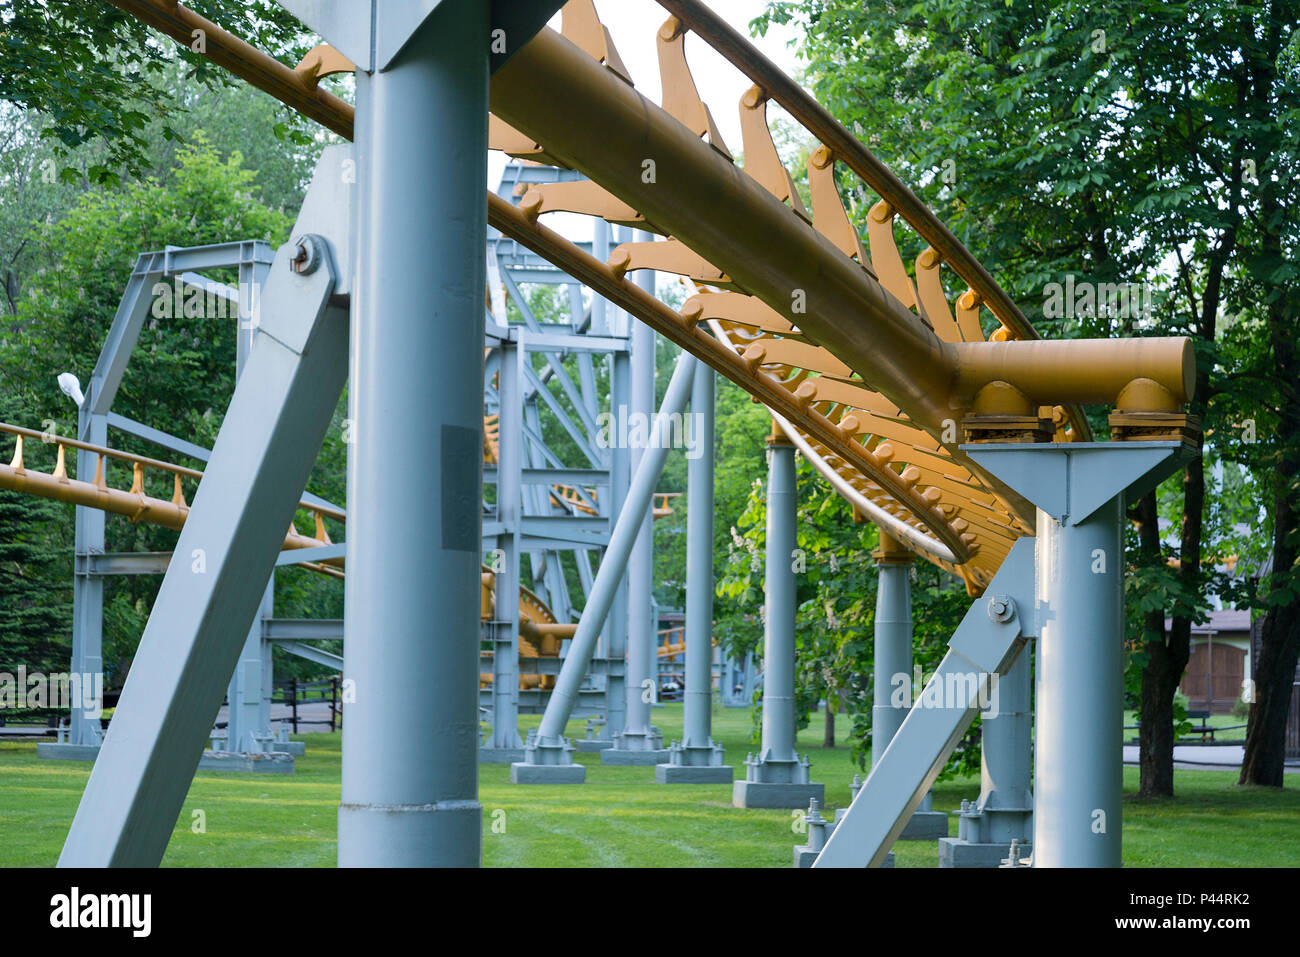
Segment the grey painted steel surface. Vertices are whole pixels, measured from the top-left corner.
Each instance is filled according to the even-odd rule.
[[[910,702],[913,679],[913,627],[910,580],[914,559],[898,545],[890,541],[887,531],[881,529],[881,554],[878,558],[878,585],[874,624],[874,654],[876,666],[874,685],[872,739],[873,761],[884,752],[906,716]],[[932,840],[948,835],[947,815],[931,811],[931,798],[928,792],[899,837],[904,840]],[[907,691],[908,704],[894,705],[900,683]]]
[[[702,363],[697,367],[692,388],[690,427],[699,431],[693,436],[701,455],[688,461],[687,564],[686,572],[684,738],[670,747],[668,763],[656,767],[656,780],[662,783],[730,783],[733,778],[732,768],[724,765],[723,748],[711,738],[713,647],[712,641],[714,572],[713,565],[715,432],[715,371]]]
[[[567,760],[550,761],[540,758],[540,750],[561,748],[564,744],[563,733],[619,582],[623,578],[634,541],[640,529],[641,514],[650,507],[654,491],[669,450],[665,440],[668,429],[667,416],[681,411],[687,402],[697,361],[688,353],[681,353],[660,410],[660,417],[651,442],[630,485],[623,510],[615,524],[591,592],[532,745],[528,752],[527,763],[568,763]]]
[[[90,777],[60,857],[60,866],[155,866],[161,859],[220,704],[225,686],[257,608],[345,380],[347,364],[347,313],[328,304],[335,285],[328,249],[325,263],[311,275],[297,276],[288,269],[294,247],[281,248],[265,293],[263,336],[239,382],[177,546],[176,556],[164,579],[104,745]]]
[[[1123,621],[1121,503],[1116,496],[1082,522],[1059,523],[1040,510],[1037,522],[1040,551],[1039,598],[1051,612],[1043,618],[1037,666],[1038,687],[1035,848],[1035,865],[1047,867],[1118,867],[1121,863],[1123,681]],[[1106,563],[1101,575],[1094,571],[1099,559]]]
[[[685,688],[683,745],[687,748],[712,748],[711,730],[712,690],[712,658],[714,514],[714,449],[715,372],[701,363],[694,377],[691,405],[691,427],[700,429],[695,439],[702,454],[688,462],[687,570],[685,624]]]
[[[1121,534],[1124,498],[1140,496],[1181,465],[1191,451],[1177,442],[1127,442],[1048,445],[967,446],[973,458],[1039,507],[1036,598],[1041,629],[1037,648],[1033,864],[1044,867],[1118,867],[1121,860],[1123,677],[1123,554]]]
[[[1004,674],[1021,652],[1025,636],[1034,630],[1034,540],[1022,538],[1014,545],[983,597],[971,606],[949,644],[949,649],[926,688],[938,691],[936,703],[923,691],[836,827],[813,867],[847,867],[880,866],[979,710],[979,700],[951,694],[948,689],[969,691],[971,677]],[[1011,598],[1010,614],[996,622],[990,614],[991,595]]]
[[[760,757],[761,776],[753,779],[777,783],[796,783],[792,770],[798,763],[795,746],[794,689],[796,599],[792,554],[796,545],[797,489],[794,447],[782,442],[769,446],[769,480],[766,503],[766,535],[764,675]]]
[[[487,145],[488,15],[482,0],[445,0],[385,72],[357,75],[358,263],[351,355],[348,503],[352,516],[347,543],[345,675],[355,692],[345,720],[338,850],[339,866],[477,866],[481,859],[481,808],[477,796],[483,381],[486,267],[485,153]]]
[[[657,625],[652,614],[654,561],[653,498],[640,512],[639,533],[628,560],[627,573],[628,628],[625,727],[615,737],[614,751],[659,751],[663,749],[662,736],[651,723],[651,709],[658,692],[652,664],[656,663]],[[656,333],[647,325],[637,321],[632,329],[630,414],[652,416],[655,408]],[[653,271],[642,271],[634,277],[638,286],[653,294],[655,287]],[[632,448],[631,465],[634,474],[648,453],[646,449]],[[602,752],[602,762],[617,761],[620,755]],[[625,238],[632,236],[632,230],[624,230]]]
[[[733,804],[742,807],[806,807],[812,797],[824,801],[824,786],[810,782],[807,758],[801,760],[795,750],[794,685],[796,596],[793,554],[796,544],[797,502],[796,449],[783,439],[768,444],[769,475],[766,506],[767,517],[766,536],[764,663],[762,712],[761,751],[757,758],[747,756],[745,780],[733,783]]]
[[[911,562],[883,561],[878,564],[878,585],[874,624],[874,649],[875,671],[872,725],[872,758],[883,754],[906,716],[908,706],[896,706],[892,703],[900,676],[911,698],[913,649],[912,645],[913,629],[910,587]]]
[[[505,531],[496,539],[501,552],[500,568],[496,571],[494,620],[503,624],[493,635],[492,727],[484,749],[516,752],[524,746],[517,727],[519,682],[518,656],[520,564],[519,533],[522,503],[521,460],[523,452],[522,401],[524,351],[513,340],[500,343],[497,494],[497,516]]]

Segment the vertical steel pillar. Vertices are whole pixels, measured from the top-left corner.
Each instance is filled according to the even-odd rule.
[[[484,312],[485,308],[486,175],[489,5],[479,0],[444,0],[384,69],[357,75],[360,212],[357,285],[352,322],[348,504],[351,517],[347,546],[345,683],[356,696],[347,704],[338,835],[339,866],[478,866],[481,856],[481,811],[477,791]]]
[[[872,723],[872,747],[873,763],[879,760],[906,716],[911,703],[913,648],[913,627],[910,590],[910,577],[914,557],[882,529],[879,533],[879,549],[875,556],[878,573],[878,584],[874,623],[874,656],[875,666]],[[900,704],[896,693],[900,680],[908,692]]]
[[[614,739],[625,727],[626,688],[625,677],[628,620],[627,583],[625,578],[619,583],[601,638],[601,652],[606,660],[605,691],[605,721],[591,739],[574,742],[578,751],[600,751],[614,746]],[[631,451],[622,442],[612,441],[607,451],[610,484],[606,501],[600,502],[601,514],[609,517],[611,524],[621,513],[631,475]],[[609,374],[610,412],[616,424],[626,415],[630,398],[631,358],[626,349],[611,355]],[[627,338],[630,318],[620,310],[612,309],[601,296],[593,293],[591,331],[596,334]],[[594,220],[593,255],[604,262],[609,256],[611,227],[604,219]],[[586,394],[587,384],[584,378],[583,389]]]
[[[939,843],[939,866],[946,868],[998,867],[1009,857],[1011,842],[1018,841],[1026,858],[1031,852],[1032,807],[1031,780],[1032,773],[1031,656],[1027,648],[996,682],[990,709],[981,715],[981,792],[977,802],[962,801],[957,838],[942,838]]]
[[[878,590],[875,614],[874,650],[876,665],[874,687],[872,741],[873,764],[882,756],[910,709],[913,662],[913,623],[911,605],[910,579],[914,563],[913,555],[882,529],[879,532],[880,546],[876,556],[878,572]],[[931,795],[927,793],[920,807],[908,823],[900,838],[906,840],[928,840],[946,836],[949,831],[946,814],[930,811]],[[895,705],[900,681],[908,691],[903,703]]]
[[[1049,867],[1118,867],[1121,862],[1123,672],[1123,569],[1122,525],[1124,500],[1139,497],[1181,466],[1196,450],[1179,442],[1133,441],[1126,442],[964,446],[973,460],[1038,506],[1035,598],[1039,628],[1036,662],[1033,865]]]
[[[521,558],[519,546],[522,502],[523,407],[522,402],[524,350],[515,338],[515,330],[511,330],[511,338],[500,343],[497,487],[497,520],[504,530],[497,540],[501,553],[500,567],[495,569],[492,635],[493,643],[492,730],[480,753],[480,760],[502,763],[518,760],[522,757],[523,742],[517,728],[519,689],[518,660],[520,615],[518,602]]]
[[[1052,610],[1042,624],[1037,667],[1037,753],[1034,864],[1046,867],[1119,867],[1121,860],[1123,680],[1122,502],[1114,497],[1087,519],[1077,524],[1060,523],[1040,509],[1038,516],[1038,600]],[[1104,556],[1104,571],[1097,572],[1099,556]]]
[[[711,729],[712,688],[711,668],[712,646],[714,504],[714,448],[715,372],[702,363],[695,373],[691,407],[691,428],[700,430],[694,438],[700,454],[688,462],[687,584],[685,626],[685,676],[683,745],[687,748],[712,748]]]
[[[715,372],[701,362],[696,369],[692,389],[690,426],[699,455],[688,462],[687,564],[686,573],[684,739],[671,745],[668,763],[656,765],[656,780],[662,783],[732,782],[733,769],[723,764],[723,748],[711,738],[713,644],[712,640],[713,588],[715,424]]]
[[[794,707],[796,588],[793,553],[796,546],[797,496],[795,448],[774,423],[768,446],[769,479],[767,493],[764,658],[761,752],[756,761],[751,754],[746,760],[746,780],[733,783],[733,804],[739,807],[806,808],[812,798],[824,802],[824,785],[810,783],[808,761],[797,756]]]
[[[615,735],[613,748],[602,751],[602,763],[655,765],[667,758],[660,731],[652,725],[651,710],[659,689],[655,680],[656,624],[652,618],[654,554],[653,497],[641,517],[638,536],[629,559],[627,572],[628,634],[625,694],[625,727]],[[633,323],[632,334],[630,415],[652,419],[656,405],[655,374],[656,334],[647,324]],[[655,288],[655,273],[643,270],[636,277],[637,284],[653,295]],[[631,468],[635,472],[649,450],[634,448],[631,452]],[[653,239],[647,234],[641,234],[641,240]]]
[[[265,640],[263,621],[274,615],[274,574],[272,574],[255,619],[250,628],[227,689],[227,727],[226,748],[227,752],[258,753],[271,749],[270,700],[273,694],[273,649],[271,643]],[[236,383],[241,376],[255,344],[260,319],[258,297],[270,267],[245,257],[239,268],[236,347]]]
[[[90,574],[90,556],[105,553],[106,512],[77,505],[75,511],[75,538],[74,611],[71,668],[73,673],[84,675],[100,675],[103,671],[102,645],[104,579]],[[78,414],[78,437],[82,441],[103,446],[107,444],[107,415],[91,413],[95,400],[93,390],[100,386],[93,378],[86,388],[86,399]],[[70,710],[69,745],[99,748],[102,734],[100,717],[90,717],[78,706]],[[81,452],[77,457],[77,479],[88,483],[94,479],[97,455]]]

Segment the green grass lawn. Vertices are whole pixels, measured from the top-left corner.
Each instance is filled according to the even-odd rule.
[[[791,812],[732,808],[729,785],[656,785],[651,768],[602,767],[598,755],[578,755],[589,768],[586,785],[520,786],[509,784],[507,765],[482,765],[479,794],[484,810],[483,863],[488,866],[643,866],[790,867],[792,846],[804,840],[793,832]],[[335,861],[336,818],[340,789],[340,734],[302,735],[308,749],[293,775],[198,773],[163,861],[171,866],[332,866]],[[1300,790],[1237,789],[1235,772],[1177,771],[1178,798],[1171,801],[1126,800],[1124,811],[1124,864],[1131,866],[1294,866],[1300,863]],[[34,743],[2,742],[0,754],[0,866],[48,866],[54,864],[90,769],[86,764],[36,760]],[[854,769],[848,747],[822,749],[820,716],[799,738],[800,749],[809,752],[814,780],[824,782],[829,806],[845,806]],[[742,776],[751,723],[748,709],[716,709],[714,728]],[[944,782],[935,788],[934,809],[949,811],[978,793],[977,779]],[[938,858],[933,842],[901,842],[894,848],[899,867],[934,867]],[[654,714],[667,739],[681,736],[681,704],[669,703]],[[203,812],[207,833],[192,833],[196,810]],[[1124,770],[1127,792],[1136,790],[1136,769]],[[568,733],[580,738],[584,722],[574,721]]]

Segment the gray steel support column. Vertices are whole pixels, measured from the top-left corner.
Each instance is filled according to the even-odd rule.
[[[612,667],[605,677],[605,719],[591,739],[574,742],[578,751],[597,751],[612,747],[615,736],[625,729],[626,688],[624,673],[627,650],[627,583],[625,579],[619,583],[601,638],[600,651]],[[606,501],[599,502],[601,514],[609,517],[611,524],[621,512],[631,475],[631,450],[615,440],[607,450],[610,485]],[[610,356],[609,381],[610,412],[616,423],[630,402],[631,358],[625,349]],[[593,293],[591,331],[597,335],[628,336],[630,317],[620,310],[614,309],[601,297]],[[597,218],[594,222],[593,255],[604,262],[609,256],[611,227],[605,220]],[[589,559],[584,566],[580,559],[580,570],[590,571]],[[583,390],[585,396],[589,385],[584,377]],[[591,583],[586,583],[586,591],[590,595]]]
[[[800,759],[795,750],[796,737],[794,703],[796,589],[793,555],[796,544],[797,508],[796,449],[776,428],[768,441],[769,476],[766,506],[765,619],[761,754],[746,758],[746,780],[733,784],[733,804],[742,807],[779,807],[806,808],[812,798],[824,802],[824,785],[810,783],[807,758]]]
[[[625,727],[614,738],[614,748],[602,753],[602,762],[655,764],[666,758],[661,733],[652,724],[651,712],[658,691],[653,664],[657,651],[656,624],[653,618],[654,539],[653,498],[641,517],[640,530],[628,562],[628,635],[625,695],[626,706]],[[630,416],[652,416],[655,408],[655,374],[656,334],[647,324],[636,322],[632,330]],[[636,284],[653,295],[655,288],[655,275],[650,270],[636,274]],[[635,473],[648,450],[633,448],[631,463]],[[645,753],[636,758],[620,752]],[[638,239],[647,241],[655,237],[642,234]]]
[[[59,861],[61,866],[156,866],[171,835],[232,670],[252,621],[345,381],[347,361],[347,313],[329,303],[336,286],[331,250],[322,240],[319,266],[303,276],[292,273],[293,246],[280,249],[267,289],[265,339],[254,354],[236,390],[149,619],[110,730],[91,773]]]
[[[654,491],[668,454],[668,417],[681,412],[688,401],[697,360],[684,351],[677,361],[649,446],[632,480],[624,506],[614,526],[591,591],[538,729],[530,731],[525,750],[525,761],[511,765],[511,780],[515,783],[576,783],[584,780],[586,768],[571,761],[572,746],[563,735],[606,617],[610,612],[617,585],[625,576],[628,560],[640,528],[642,513],[652,505]]]
[[[711,738],[713,644],[712,640],[713,590],[715,420],[715,373],[709,366],[698,364],[692,390],[690,426],[699,455],[688,462],[687,566],[686,571],[684,740],[672,744],[668,763],[656,766],[656,779],[663,783],[732,782],[733,770],[723,765],[723,748]]]
[[[604,730],[611,743],[627,727],[627,657],[629,638],[629,589],[627,576],[622,576],[617,585],[607,623],[607,638],[606,655],[611,664],[617,666],[618,673],[611,672],[607,677],[607,724]],[[632,475],[632,451],[623,442],[615,442],[611,448],[610,501],[611,522],[616,522],[625,509]],[[630,352],[624,351],[613,355],[610,393],[612,412],[617,417],[624,415],[630,407],[631,397],[632,360]],[[630,332],[631,317],[619,311],[623,335]]]
[[[339,866],[477,866],[481,859],[481,808],[477,796],[483,381],[486,213],[484,203],[488,73],[488,5],[480,0],[444,0],[384,70],[357,75],[357,128],[359,204],[358,267],[351,354],[350,409],[353,442],[349,449],[345,677],[356,698],[347,704],[338,835]]]
[[[1038,506],[1035,597],[1039,622],[1036,662],[1033,865],[1045,867],[1116,867],[1121,865],[1123,671],[1124,622],[1122,525],[1124,500],[1139,497],[1181,466],[1194,450],[1177,442],[1133,442],[963,446],[974,460]]]
[[[270,699],[273,694],[273,647],[263,639],[263,620],[274,616],[274,573],[263,596],[257,617],[251,626],[228,685],[227,694],[227,732],[225,750],[229,752],[258,753],[268,749],[265,744],[270,740]],[[260,307],[257,301],[269,268],[264,265],[246,261],[240,264],[236,361],[236,383],[242,374],[256,344]]]
[[[1113,498],[1079,524],[1059,523],[1040,508],[1038,516],[1039,554],[1038,598],[1052,613],[1043,620],[1037,666],[1035,867],[1117,867],[1121,865],[1123,670],[1122,512],[1120,499]],[[1099,555],[1104,556],[1104,573],[1096,572]]]
[[[517,727],[519,680],[519,610],[520,560],[519,541],[522,497],[521,476],[523,445],[522,412],[522,365],[526,355],[512,335],[511,341],[501,341],[498,380],[499,394],[497,492],[497,520],[506,531],[496,539],[503,556],[495,576],[493,640],[492,730],[480,753],[480,759],[501,762],[517,760],[522,756],[523,742]]]
[[[74,513],[76,570],[74,576],[74,607],[71,672],[82,675],[102,675],[103,611],[104,582],[102,577],[90,575],[88,556],[104,554],[106,512],[77,505]],[[83,441],[99,445],[107,445],[107,416],[86,411],[95,400],[89,393],[99,384],[94,379],[88,384],[86,401],[79,413],[78,437]],[[82,709],[74,707],[70,713],[69,744],[96,748],[100,746],[101,726],[100,716],[89,717]],[[77,458],[77,479],[90,483],[94,478],[97,456],[92,453],[78,453]]]
[[[997,680],[990,710],[981,715],[981,792],[977,802],[963,801],[956,838],[942,838],[939,843],[939,865],[952,868],[997,867],[1009,857],[1011,842],[1018,841],[1026,858],[1031,852],[1033,801],[1031,791],[1032,763],[1032,716],[1030,710],[1031,655],[1027,647],[1007,672]]]
[[[872,748],[873,762],[882,756],[910,708],[913,662],[913,624],[911,607],[910,576],[914,561],[912,555],[881,529],[880,534],[880,548],[875,557],[878,571],[878,584],[874,623],[874,655],[875,667],[872,724]],[[906,704],[895,706],[896,690],[901,680],[908,691]]]
[[[875,613],[874,652],[876,666],[874,686],[872,740],[873,762],[882,756],[907,714],[910,703],[913,675],[913,628],[910,581],[914,560],[913,555],[882,529],[879,533],[880,547],[875,556],[878,570],[878,589]],[[930,810],[931,795],[927,794],[900,837],[905,840],[932,840],[948,836],[947,815]],[[906,704],[895,706],[894,701],[901,682],[908,691]]]
[[[688,462],[688,507],[685,636],[684,747],[712,749],[711,729],[712,693],[711,661],[712,653],[714,499],[714,446],[715,372],[707,366],[699,365],[694,379],[691,408],[691,428],[700,430],[695,438],[700,454]]]

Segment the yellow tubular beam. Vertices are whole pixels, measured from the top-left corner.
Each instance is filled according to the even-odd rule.
[[[966,404],[986,384],[999,380],[1013,384],[1035,405],[1052,405],[1064,403],[1113,404],[1125,386],[1137,379],[1150,379],[1167,392],[1173,403],[1180,407],[1191,399],[1195,384],[1193,347],[1187,337],[1099,340],[1047,340],[949,344],[957,359],[956,396]]]
[[[924,425],[938,432],[950,414],[943,342],[855,262],[756,182],[679,122],[555,32],[545,28],[494,75],[491,85],[491,110],[679,239],[724,271],[734,282],[778,311]],[[791,312],[796,300],[807,312]],[[647,161],[653,163],[653,176],[647,176]]]

